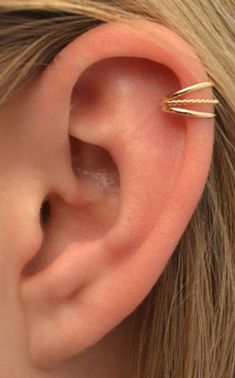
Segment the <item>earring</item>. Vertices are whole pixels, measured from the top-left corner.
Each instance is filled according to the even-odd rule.
[[[192,117],[205,118],[215,118],[215,113],[196,111],[184,108],[178,107],[178,105],[195,104],[212,104],[216,105],[220,102],[215,98],[206,98],[190,99],[180,98],[184,95],[201,89],[214,86],[212,82],[201,82],[182,89],[176,92],[172,93],[168,95],[163,99],[162,110],[164,111]]]

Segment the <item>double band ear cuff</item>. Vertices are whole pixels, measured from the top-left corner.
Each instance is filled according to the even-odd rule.
[[[188,99],[182,98],[183,95],[202,89],[213,86],[213,82],[201,82],[182,89],[176,92],[172,93],[168,95],[163,99],[162,108],[163,111],[175,113],[181,115],[193,117],[204,118],[214,118],[216,113],[197,111],[181,107],[181,105],[194,104],[212,104],[216,105],[220,102],[215,98],[202,98]]]

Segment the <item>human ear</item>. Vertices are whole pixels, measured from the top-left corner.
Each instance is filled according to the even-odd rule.
[[[35,222],[27,233],[27,242],[18,257],[18,268],[21,272],[20,291],[28,333],[29,350],[33,362],[42,369],[50,369],[97,342],[133,311],[147,295],[159,277],[178,243],[200,199],[209,170],[213,146],[214,120],[189,118],[162,112],[161,99],[171,92],[198,82],[209,81],[204,68],[191,47],[176,34],[167,28],[147,21],[139,22],[136,27],[119,23],[110,23],[99,26],[82,35],[65,47],[31,85],[24,96],[28,106],[21,109],[17,115],[25,120],[23,132],[30,139],[32,148],[22,148],[21,152],[34,168],[34,180],[40,183],[40,195],[33,193],[28,199],[36,209],[45,197],[50,205],[50,216],[44,230]],[[210,89],[204,89],[201,96],[211,96]],[[140,32],[142,27],[149,32]]]

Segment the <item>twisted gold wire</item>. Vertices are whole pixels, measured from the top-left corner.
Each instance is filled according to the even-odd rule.
[[[177,107],[174,105],[180,104],[184,105],[185,104],[212,104],[216,105],[220,102],[215,98],[206,98],[188,99],[182,98],[184,99],[175,99],[181,97],[186,94],[202,89],[213,86],[213,82],[203,82],[201,83],[197,83],[188,87],[181,89],[178,91],[170,94],[165,97],[163,101],[163,110],[167,112],[171,112],[182,115],[201,118],[214,118],[216,113],[205,112],[188,109]]]
[[[203,98],[205,99],[184,99],[180,100],[168,99],[164,100],[164,103],[167,104],[191,104],[189,103],[195,104],[199,104],[203,103],[208,104],[217,104],[220,102],[216,99],[207,99]]]

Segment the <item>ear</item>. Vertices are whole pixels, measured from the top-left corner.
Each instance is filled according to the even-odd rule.
[[[19,266],[22,270],[20,291],[24,306],[29,339],[29,348],[33,361],[42,368],[51,368],[94,344],[117,325],[135,309],[149,292],[158,279],[181,237],[201,197],[210,165],[213,143],[214,120],[189,118],[162,112],[161,107],[162,98],[172,92],[198,82],[209,81],[204,68],[190,46],[177,35],[165,27],[140,20],[135,27],[118,23],[103,24],[84,34],[67,46],[29,87],[25,96],[28,106],[21,110],[19,116],[24,118],[24,130],[31,142],[31,148],[21,150],[30,152],[30,161],[41,187],[41,201],[45,196],[50,206],[50,213],[42,233],[37,223],[30,232],[27,246],[19,257]],[[210,89],[204,89],[201,96],[211,96]],[[211,112],[211,104],[204,107]]]

